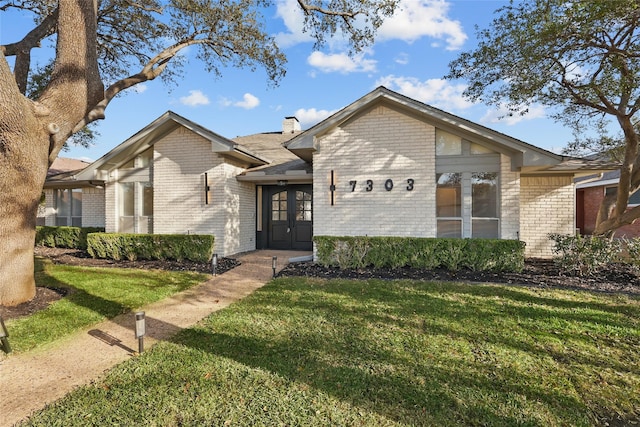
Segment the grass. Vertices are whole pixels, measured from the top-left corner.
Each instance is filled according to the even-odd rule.
[[[181,331],[172,342],[163,342],[144,354],[114,368],[100,381],[75,391],[34,416],[26,425],[50,426],[91,425],[179,425],[300,426],[353,425],[376,426],[482,426],[589,426],[616,419],[624,426],[640,419],[640,300],[630,296],[498,286],[404,281],[329,281],[296,278],[277,279],[245,299],[208,317],[199,326]]]
[[[58,265],[42,259],[36,259],[35,279],[38,286],[69,289],[70,293],[67,297],[30,316],[6,321],[7,327],[11,332],[10,340],[13,351],[22,352],[46,345],[83,328],[164,298],[193,286],[206,280],[206,275],[187,272],[169,272],[156,270],[152,271],[112,268],[98,268]]]

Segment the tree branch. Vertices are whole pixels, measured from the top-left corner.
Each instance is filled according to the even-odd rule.
[[[51,14],[47,15],[43,21],[26,35],[23,39],[18,42],[0,46],[0,48],[5,56],[16,56],[14,71],[15,80],[22,94],[26,93],[27,82],[31,65],[30,61],[31,57],[30,53],[32,49],[40,46],[40,42],[45,38],[55,33],[58,19],[58,7]]]
[[[192,45],[207,43],[210,40],[200,39],[189,39],[171,46],[167,48],[150,60],[138,73],[131,75],[112,84],[105,90],[104,98],[89,111],[82,120],[77,123],[73,129],[73,133],[77,132],[90,123],[97,120],[105,118],[105,110],[114,97],[123,91],[136,85],[144,82],[153,80],[160,76],[170,61],[177,55],[180,50]]]
[[[297,0],[298,4],[307,15],[313,12],[317,12],[322,15],[342,17],[346,22],[346,20],[355,18],[357,15],[363,13],[360,11],[338,11],[334,10],[324,9],[318,6],[312,5],[307,3],[302,0]]]

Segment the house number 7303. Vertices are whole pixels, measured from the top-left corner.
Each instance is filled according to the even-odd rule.
[[[410,178],[406,180],[405,191],[413,191],[415,180]],[[394,183],[392,179],[387,179],[384,183],[384,189],[387,191],[391,191],[394,187]],[[366,180],[364,186],[365,191],[369,192],[373,191],[374,186],[374,182],[371,180]],[[357,187],[357,181],[352,179],[349,183],[351,187],[351,192],[355,191]]]

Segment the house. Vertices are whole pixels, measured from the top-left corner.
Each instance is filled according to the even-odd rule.
[[[49,203],[53,202],[59,208],[53,225],[81,225],[80,211],[82,213],[82,192],[77,189],[66,189],[63,187],[51,187],[56,189],[50,192]],[[63,181],[69,177],[87,167],[90,163],[80,160],[63,157],[57,157],[48,170],[46,186],[50,186],[54,183]],[[36,222],[37,225],[45,225],[46,210],[46,197],[39,206]]]
[[[596,221],[600,206],[605,196],[617,193],[617,187],[620,174],[620,170],[615,170],[585,177],[576,180],[576,226],[581,234],[586,235],[592,234],[595,229]],[[615,237],[623,237],[632,238],[640,236],[640,221],[635,223],[621,227],[615,231]],[[640,190],[630,195],[628,209],[635,207],[640,205]]]
[[[312,250],[312,235],[354,236],[358,235],[521,239],[527,243],[527,256],[546,257],[552,255],[548,233],[573,233],[576,225],[574,177],[611,170],[607,163],[560,156],[386,89],[378,88],[304,132],[294,117],[285,118],[282,131],[228,139],[169,111],[71,178],[47,182],[47,225],[57,223],[60,213],[55,192],[65,189],[82,191],[82,226],[104,226],[108,232],[213,234],[216,238],[216,250],[221,256],[262,248]]]

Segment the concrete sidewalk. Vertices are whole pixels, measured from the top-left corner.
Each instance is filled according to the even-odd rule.
[[[130,313],[90,327],[41,350],[20,355],[11,355],[0,362],[0,426],[10,426],[27,417],[33,412],[62,397],[76,387],[97,379],[109,368],[133,356],[139,347],[134,335],[135,325],[134,315]],[[291,258],[310,255],[310,252],[264,250],[239,255],[240,266],[193,288],[169,298],[141,308],[146,314],[146,335],[144,341],[145,351],[161,340],[169,338],[180,330],[193,325],[212,312],[219,310],[249,294],[269,281],[272,276],[272,256],[278,256],[277,271],[281,270]]]

